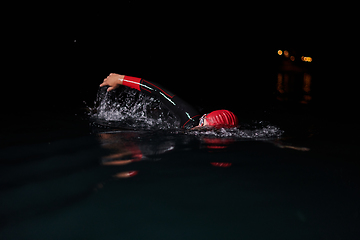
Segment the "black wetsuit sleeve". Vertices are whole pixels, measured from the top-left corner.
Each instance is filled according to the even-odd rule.
[[[146,92],[154,95],[171,111],[177,116],[180,120],[181,127],[187,129],[198,125],[200,116],[199,112],[194,108],[176,95],[162,87],[161,85],[147,80],[131,77],[126,76],[123,81],[123,85],[134,88],[142,92]]]

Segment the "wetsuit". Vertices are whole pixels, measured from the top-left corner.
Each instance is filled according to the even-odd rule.
[[[146,92],[150,93],[154,95],[169,108],[169,110],[173,112],[180,120],[181,127],[187,129],[195,126],[199,124],[199,119],[201,116],[198,111],[174,94],[160,86],[159,84],[148,81],[141,78],[125,76],[123,81],[123,85],[137,90],[142,92]]]

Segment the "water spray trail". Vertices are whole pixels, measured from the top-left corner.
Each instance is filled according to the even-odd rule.
[[[120,87],[114,91],[107,92],[105,87],[99,89],[96,100],[90,114],[92,121],[103,126],[139,130],[175,130],[174,133],[180,133],[180,122],[173,113],[166,108],[159,100],[151,96],[129,88]],[[278,138],[283,134],[283,130],[266,122],[259,121],[255,121],[251,124],[240,124],[240,127],[227,129],[223,128],[219,129],[207,128],[183,131],[188,135],[203,137],[220,138],[252,139],[263,140],[263,139]]]

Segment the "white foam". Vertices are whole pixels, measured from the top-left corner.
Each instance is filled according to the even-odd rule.
[[[265,124],[262,126],[257,126],[255,130],[253,127],[247,126],[248,127],[226,128],[215,129],[213,128],[206,128],[194,130],[187,132],[187,134],[201,136],[217,137],[226,138],[252,139],[262,139],[277,138],[281,136],[284,132],[279,127],[273,126],[269,124]]]

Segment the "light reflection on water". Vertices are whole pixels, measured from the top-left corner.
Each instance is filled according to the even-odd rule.
[[[311,89],[312,76],[307,73],[296,74],[291,72],[285,72],[281,73],[278,73],[277,80],[277,99],[280,101],[297,101],[303,104],[308,104],[312,100]]]
[[[302,57],[302,61],[295,61],[288,56],[284,56],[279,65],[276,84],[277,100],[282,101],[289,101],[298,102],[302,104],[307,104],[311,102],[312,98],[312,85],[313,77],[309,68],[309,64],[313,63],[304,63],[304,57]],[[277,53],[282,56],[282,52],[281,53]]]
[[[193,150],[198,151],[204,151],[210,153],[218,153],[226,150],[235,143],[239,141],[249,140],[254,141],[266,141],[271,142],[277,139],[281,136],[283,131],[273,126],[267,125],[260,128],[254,129],[232,128],[234,129],[200,129],[187,131],[173,130],[139,131],[127,130],[118,130],[101,132],[97,134],[102,147],[110,153],[102,157],[101,164],[107,167],[112,167],[127,166],[128,170],[119,172],[113,176],[117,178],[125,178],[135,176],[139,173],[137,169],[129,167],[132,163],[142,161],[157,161],[162,160],[167,153],[172,152],[185,152]],[[229,167],[233,165],[225,160],[218,159],[217,161],[210,161],[211,165],[217,167]],[[279,142],[277,145],[281,145]]]
[[[154,233],[161,233],[166,229],[170,229],[167,236],[159,239],[166,239],[174,233],[174,228],[180,235],[185,227],[207,239],[212,239],[210,235],[217,233],[216,238],[223,236],[246,236],[271,223],[270,229],[276,229],[276,234],[283,232],[283,228],[290,220],[294,222],[291,226],[287,238],[313,228],[307,228],[305,223],[313,219],[327,226],[337,226],[341,233],[347,225],[350,233],[355,228],[347,222],[356,224],[359,198],[355,191],[336,174],[340,171],[337,165],[322,167],[329,159],[321,159],[304,148],[285,145],[281,136],[265,137],[254,137],[269,127],[267,123],[255,124],[230,130],[206,130],[195,132],[182,132],[178,130],[136,130],[138,131],[101,129],[86,137],[55,142],[37,144],[9,149],[4,155],[11,156],[8,166],[2,166],[2,184],[11,186],[2,190],[2,213],[3,219],[0,234],[7,239],[49,239],[54,238],[69,239],[73,236],[84,236],[88,239],[95,239],[99,236],[114,237],[121,239],[142,239],[139,226],[148,229],[146,235],[155,238]],[[238,136],[234,133],[243,131],[254,138]],[[342,163],[341,177],[347,177],[346,167]],[[19,159],[24,159],[22,163],[9,164]],[[332,213],[332,224],[328,223],[329,213]],[[245,223],[252,228],[247,227],[239,230]],[[233,232],[228,234],[229,224]],[[199,222],[204,228],[199,230]],[[3,224],[10,221],[10,225]]]

